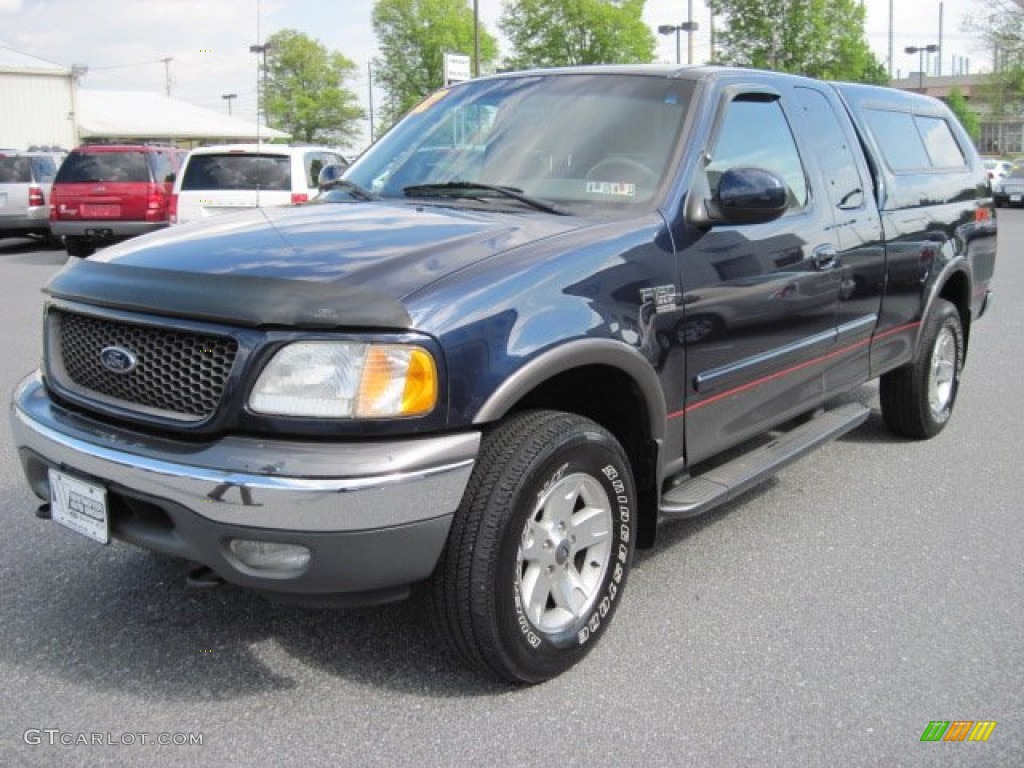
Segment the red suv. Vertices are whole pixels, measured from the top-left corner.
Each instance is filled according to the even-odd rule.
[[[85,145],[72,151],[61,166],[54,180],[50,209],[50,228],[53,236],[62,236],[69,255],[84,257],[93,253],[98,246],[168,226],[168,205],[174,178],[186,153],[174,147],[149,145]]]

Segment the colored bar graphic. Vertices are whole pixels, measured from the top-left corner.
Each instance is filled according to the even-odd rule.
[[[997,724],[997,721],[930,721],[921,736],[920,741],[925,742],[935,742],[939,741],[954,742],[972,741],[983,742],[988,740]]]
[[[954,721],[951,724],[943,740],[944,741],[964,741],[967,737],[971,728],[974,724],[973,721]]]
[[[978,721],[971,733],[968,737],[968,741],[987,741],[997,723],[996,721]]]

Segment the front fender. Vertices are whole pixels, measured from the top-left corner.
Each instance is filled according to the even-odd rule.
[[[591,339],[577,340],[546,351],[530,360],[506,378],[481,406],[473,418],[473,424],[483,424],[499,420],[530,392],[555,376],[583,366],[600,365],[616,368],[631,378],[639,388],[647,405],[647,418],[651,437],[659,442],[664,439],[667,420],[667,409],[663,392],[657,375],[650,363],[639,351],[622,343],[608,339]]]

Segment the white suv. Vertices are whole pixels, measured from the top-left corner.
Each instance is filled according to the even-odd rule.
[[[175,181],[171,206],[170,223],[175,224],[201,219],[220,214],[259,207],[290,205],[305,202],[316,195],[319,171],[325,166],[334,164],[347,165],[345,158],[335,150],[327,147],[262,144],[232,144],[196,148],[189,153]]]

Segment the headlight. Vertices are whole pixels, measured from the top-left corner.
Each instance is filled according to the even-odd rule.
[[[277,352],[259,376],[249,400],[250,408],[257,413],[318,418],[378,418],[420,416],[430,412],[436,404],[438,391],[436,366],[429,352],[414,345],[316,341],[292,343]]]

